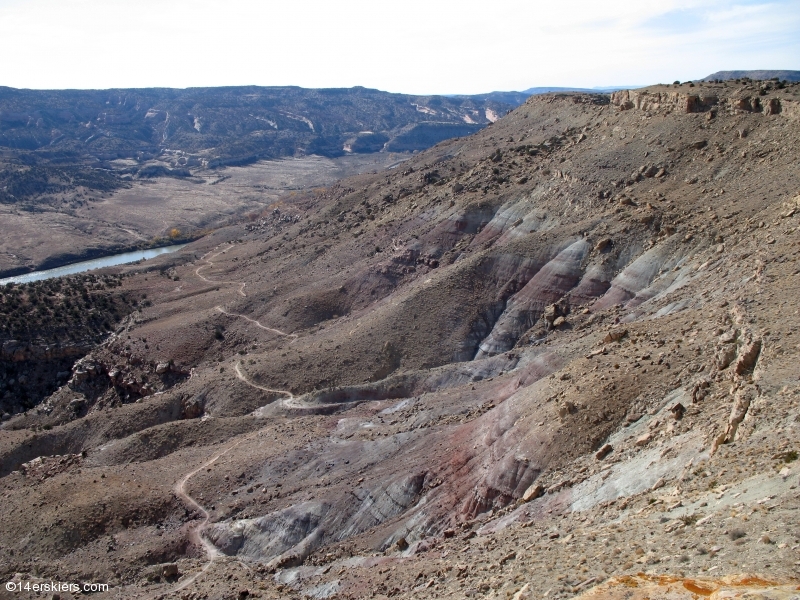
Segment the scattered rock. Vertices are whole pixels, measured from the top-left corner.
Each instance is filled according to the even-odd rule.
[[[609,238],[602,238],[595,246],[595,250],[598,252],[602,252],[608,249],[612,246],[612,240]]]
[[[612,445],[607,443],[603,446],[596,452],[595,457],[598,460],[602,460],[608,456],[613,450]]]
[[[604,344],[605,343],[617,342],[624,338],[624,337],[628,335],[628,329],[611,329],[602,340]]]
[[[684,415],[686,410],[684,406],[680,403],[676,403],[675,405],[670,408],[670,413],[671,412],[675,420],[681,420]]]
[[[568,415],[577,412],[577,408],[575,404],[566,400],[565,402],[561,403],[559,407],[559,417],[563,419]]]
[[[524,586],[513,595],[512,600],[528,600],[532,597],[529,591],[530,584],[526,583]]]
[[[502,565],[511,560],[515,559],[517,555],[515,551],[511,551],[500,559],[500,564]]]

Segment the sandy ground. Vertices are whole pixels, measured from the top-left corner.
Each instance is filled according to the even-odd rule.
[[[405,160],[405,156],[386,152],[329,159],[314,156],[273,161],[263,161],[244,167],[234,167],[197,173],[195,177],[184,179],[166,177],[134,181],[131,187],[87,201],[75,208],[65,208],[57,211],[50,208],[34,212],[22,211],[10,205],[0,205],[0,272],[22,267],[34,269],[49,259],[63,259],[71,263],[87,251],[107,253],[149,242],[156,238],[168,238],[173,227],[186,235],[213,229],[249,213],[260,214],[280,198],[298,190],[323,186],[348,175],[387,167]]]

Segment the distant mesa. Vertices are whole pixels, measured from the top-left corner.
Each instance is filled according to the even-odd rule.
[[[542,87],[533,87],[520,91],[497,91],[470,96],[454,95],[450,97],[455,98],[470,98],[474,100],[486,101],[491,100],[516,106],[523,104],[530,96],[551,93],[567,93],[571,92],[590,93],[601,93],[605,94],[620,90],[638,86],[618,86],[587,88],[571,87],[562,87],[544,86]]]
[[[191,170],[252,163],[259,160],[314,154],[327,157],[383,151],[410,152],[424,150],[449,138],[472,134],[526,101],[531,95],[554,92],[608,93],[622,88],[533,87],[522,91],[499,91],[474,95],[422,96],[390,93],[361,87],[329,89],[242,86],[231,87],[175,89],[163,88],[94,90],[34,90],[0,87],[0,149],[28,156],[24,162],[35,164],[72,164],[97,161],[136,160],[142,168],[150,161],[166,162],[173,169],[148,165],[146,169],[127,168],[141,177],[184,177]]]
[[[233,87],[173,89],[31,90],[0,87],[0,146],[16,154],[26,154],[33,163],[73,162],[89,158],[94,161],[134,160],[142,164],[151,160],[167,161],[173,169],[154,168],[138,173],[142,177],[187,175],[176,167],[199,169],[251,163],[258,160],[315,154],[330,157],[353,153],[369,153],[384,150],[421,151],[450,137],[468,135],[493,122],[489,115],[503,115],[526,100],[525,93],[475,96],[418,96],[390,93],[361,87],[334,89],[241,86]]]
[[[733,70],[731,71],[718,71],[702,79],[701,81],[713,81],[720,80],[724,81],[738,79],[748,78],[754,80],[767,80],[776,78],[783,80],[795,82],[800,81],[800,71],[796,70]]]

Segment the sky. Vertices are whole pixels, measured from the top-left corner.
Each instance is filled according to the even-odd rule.
[[[467,94],[545,86],[583,87],[628,86],[698,79],[719,70],[750,69],[800,69],[800,0],[623,0],[447,0],[409,0],[392,2],[369,0],[0,0],[0,86],[40,89],[221,86],[226,85],[296,85],[306,87],[367,87],[412,94]]]

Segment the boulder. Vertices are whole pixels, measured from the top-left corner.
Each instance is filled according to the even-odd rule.
[[[628,329],[613,329],[609,331],[603,339],[603,343],[617,342],[625,337],[628,333]]]
[[[610,454],[613,450],[612,444],[605,444],[596,452],[595,456],[597,460],[602,460]]]
[[[149,566],[142,572],[147,581],[156,581],[162,578],[167,579],[177,578],[180,574],[177,563],[163,563]]]
[[[724,370],[732,363],[736,356],[736,347],[732,345],[725,345],[717,349],[714,361],[719,371],[720,370]]]
[[[682,419],[684,415],[686,410],[684,406],[680,403],[676,403],[673,407],[670,408],[670,411],[675,419],[678,420]]]
[[[526,489],[522,497],[523,502],[529,502],[544,495],[545,491],[543,485],[536,483],[534,483]]]
[[[182,404],[182,417],[185,419],[193,419],[202,416],[203,412],[203,400],[195,397],[184,401]]]
[[[167,373],[170,369],[171,366],[169,362],[161,362],[157,364],[155,371],[159,375]]]
[[[723,443],[729,443],[734,441],[738,427],[746,415],[752,401],[755,397],[755,392],[752,388],[738,389],[734,395],[734,402],[724,436]]]
[[[736,376],[740,376],[753,370],[757,361],[761,351],[762,343],[760,339],[755,337],[748,332],[745,332],[743,343],[738,354],[734,370]]]

